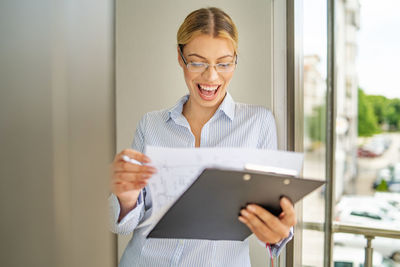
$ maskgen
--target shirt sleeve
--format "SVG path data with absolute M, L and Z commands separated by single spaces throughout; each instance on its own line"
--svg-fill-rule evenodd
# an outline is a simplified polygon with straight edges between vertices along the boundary
M 144 191 L 142 190 L 139 195 L 135 208 L 130 211 L 119 223 L 118 220 L 120 213 L 120 204 L 118 198 L 113 194 L 111 194 L 108 200 L 109 205 L 110 221 L 110 230 L 117 234 L 128 234 L 134 231 L 137 226 L 143 217 L 145 212 L 148 208 L 145 202 Z M 131 148 L 143 153 L 144 147 L 144 137 L 145 115 L 140 121 L 136 129 L 135 135 L 132 144 Z
M 140 221 L 143 217 L 145 212 L 144 205 L 143 197 L 141 191 L 135 208 L 130 211 L 119 223 L 118 221 L 120 210 L 120 206 L 118 198 L 113 194 L 111 194 L 108 200 L 109 204 L 110 218 L 110 229 L 113 233 L 126 235 L 132 232 L 136 228 Z
M 273 257 L 278 257 L 285 246 L 293 237 L 293 227 L 291 227 L 288 237 L 283 239 L 280 241 L 272 245 L 271 246 L 271 253 Z M 264 247 L 266 247 L 266 243 L 263 242 L 257 238 L 257 241 Z
M 289 235 L 287 238 L 283 239 L 282 240 L 275 244 L 271 245 L 271 252 L 273 256 L 278 257 L 280 254 L 282 250 L 288 242 L 292 239 L 294 234 L 293 233 L 293 227 L 291 227 Z

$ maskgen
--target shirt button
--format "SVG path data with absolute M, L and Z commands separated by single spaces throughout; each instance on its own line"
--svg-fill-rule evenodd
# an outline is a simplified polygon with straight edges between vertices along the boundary
M 183 243 L 183 240 L 179 240 L 179 244 L 182 245 L 183 245 L 184 241 Z

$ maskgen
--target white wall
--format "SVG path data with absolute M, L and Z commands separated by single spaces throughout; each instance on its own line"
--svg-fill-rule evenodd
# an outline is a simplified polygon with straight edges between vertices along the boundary
M 141 116 L 148 111 L 171 107 L 183 95 L 187 93 L 187 89 L 183 77 L 182 71 L 177 62 L 176 43 L 176 32 L 186 16 L 192 11 L 201 7 L 214 6 L 221 8 L 231 16 L 238 28 L 239 34 L 239 52 L 238 65 L 233 79 L 228 90 L 236 101 L 263 105 L 272 108 L 273 97 L 271 88 L 272 83 L 273 46 L 272 38 L 273 4 L 272 0 L 243 1 L 239 0 L 197 1 L 180 0 L 170 1 L 155 0 L 143 1 L 118 0 L 116 10 L 116 71 L 117 93 L 116 99 L 117 107 L 117 151 L 130 146 L 136 125 Z M 252 240 L 251 245 L 252 262 L 254 266 L 266 266 L 266 250 Z M 118 252 L 120 257 L 130 237 L 120 236 Z M 279 59 L 285 51 L 286 47 L 279 47 Z M 284 77 L 281 72 L 279 76 Z

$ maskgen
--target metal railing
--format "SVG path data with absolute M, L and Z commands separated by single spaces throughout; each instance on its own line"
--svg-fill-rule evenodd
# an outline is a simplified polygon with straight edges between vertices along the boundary
M 400 230 L 392 230 L 379 228 L 375 228 L 357 225 L 343 223 L 333 222 L 332 227 L 332 233 L 347 233 L 352 234 L 363 235 L 366 239 L 365 256 L 364 267 L 372 267 L 373 252 L 372 241 L 375 237 L 382 237 L 389 238 L 400 239 Z M 312 222 L 302 222 L 302 228 L 308 230 L 325 231 L 324 223 Z

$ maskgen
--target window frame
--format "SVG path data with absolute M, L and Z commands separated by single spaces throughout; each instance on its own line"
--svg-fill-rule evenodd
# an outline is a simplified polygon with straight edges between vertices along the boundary
M 286 40 L 287 56 L 286 65 L 287 78 L 286 97 L 285 101 L 286 107 L 286 120 L 287 130 L 286 150 L 292 151 L 303 152 L 304 127 L 303 96 L 304 95 L 303 84 L 303 0 L 286 0 Z M 286 261 L 285 266 L 302 266 L 302 234 L 303 204 L 300 200 L 295 206 L 298 222 L 294 229 L 295 234 L 292 242 L 287 244 L 286 253 Z
M 287 57 L 286 64 L 286 76 L 287 82 L 286 91 L 286 99 L 276 102 L 277 103 L 285 103 L 284 107 L 286 110 L 285 115 L 286 133 L 283 148 L 292 151 L 303 152 L 304 128 L 304 116 L 303 112 L 304 108 L 303 99 L 304 94 L 303 83 L 303 37 L 302 33 L 303 23 L 303 0 L 286 0 L 286 53 Z M 335 152 L 336 91 L 335 76 L 336 63 L 335 56 L 335 0 L 327 0 L 327 69 L 326 124 L 326 175 L 324 233 L 324 266 L 331 267 L 333 247 L 333 223 L 335 172 L 335 166 L 334 162 Z M 282 266 L 302 266 L 302 231 L 305 229 L 301 226 L 302 222 L 302 200 L 295 207 L 299 222 L 296 226 L 294 240 L 287 245 L 285 262 L 281 261 Z

